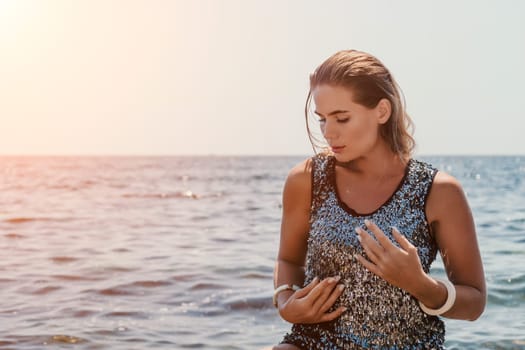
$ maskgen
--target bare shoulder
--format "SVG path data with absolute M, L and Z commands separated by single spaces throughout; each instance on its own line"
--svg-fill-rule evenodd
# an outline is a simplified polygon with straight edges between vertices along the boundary
M 438 196 L 441 198 L 456 195 L 459 193 L 463 193 L 462 187 L 460 183 L 456 178 L 451 175 L 447 173 L 442 171 L 438 171 L 434 179 L 431 191 L 431 195 Z
M 465 193 L 460 182 L 453 176 L 442 171 L 438 171 L 434 179 L 428 198 L 426 206 L 427 210 L 427 215 L 430 221 L 434 221 L 446 215 L 450 215 L 452 210 L 457 210 L 470 212 Z
M 283 206 L 286 211 L 293 210 L 293 211 L 298 210 L 305 211 L 309 210 L 311 199 L 311 191 L 312 185 L 311 181 L 312 171 L 312 159 L 309 158 L 295 165 L 289 172 L 284 186 L 283 197 Z
M 302 187 L 304 186 L 309 187 L 311 186 L 312 158 L 308 158 L 295 165 L 289 172 L 286 181 L 286 185 L 293 186 L 293 187 L 297 186 Z

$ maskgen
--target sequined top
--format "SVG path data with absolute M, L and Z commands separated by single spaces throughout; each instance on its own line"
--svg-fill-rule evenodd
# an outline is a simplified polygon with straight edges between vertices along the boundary
M 286 334 L 282 343 L 294 344 L 302 349 L 409 349 L 443 349 L 445 331 L 443 322 L 438 317 L 425 314 L 420 308 L 417 300 L 405 291 L 388 283 L 368 270 L 355 259 L 354 254 L 366 255 L 359 242 L 354 229 L 359 226 L 366 230 L 363 220 L 368 219 L 376 223 L 391 240 L 398 246 L 391 234 L 391 227 L 395 226 L 417 248 L 423 269 L 427 274 L 437 254 L 437 245 L 430 232 L 425 213 L 426 199 L 437 170 L 427 163 L 412 159 L 408 162 L 403 179 L 391 197 L 378 210 L 368 214 L 358 214 L 346 205 L 339 197 L 335 183 L 335 160 L 333 156 L 320 154 L 312 157 L 312 200 L 304 286 L 308 284 L 317 276 L 321 279 L 337 275 L 341 276 L 341 283 L 345 283 L 345 289 L 330 311 L 342 305 L 348 309 L 334 321 L 315 324 L 294 324 L 290 333 Z

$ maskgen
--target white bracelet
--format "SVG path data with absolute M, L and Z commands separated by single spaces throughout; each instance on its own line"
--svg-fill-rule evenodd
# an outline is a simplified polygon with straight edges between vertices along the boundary
M 273 303 L 274 307 L 278 308 L 277 301 L 277 297 L 280 292 L 287 290 L 291 290 L 296 291 L 300 289 L 300 287 L 296 285 L 285 284 L 278 287 L 274 290 L 273 297 Z
M 441 279 L 436 279 L 436 281 L 441 282 L 446 287 L 447 291 L 447 298 L 443 306 L 437 309 L 431 309 L 427 307 L 420 301 L 419 302 L 420 307 L 426 314 L 435 316 L 436 315 L 441 315 L 445 313 L 450 310 L 453 306 L 455 302 L 456 296 L 456 291 L 455 287 L 449 280 Z

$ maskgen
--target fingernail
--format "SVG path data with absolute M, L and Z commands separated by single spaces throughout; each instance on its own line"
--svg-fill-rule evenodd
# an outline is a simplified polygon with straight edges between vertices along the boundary
M 316 282 L 318 281 L 318 277 L 316 275 L 316 278 L 315 276 L 313 280 L 311 281 Z
M 347 307 L 343 307 L 343 312 L 347 311 L 349 309 Z
M 358 233 L 359 233 L 361 229 L 359 227 L 355 227 L 355 232 Z
M 364 222 L 366 226 L 369 226 L 370 225 L 370 221 L 367 219 L 366 218 Z
M 345 285 L 344 284 L 340 284 L 338 287 L 338 288 L 341 292 L 345 287 Z
M 334 277 L 336 282 L 338 282 L 341 278 L 342 277 L 338 275 Z
M 361 241 L 361 236 L 359 235 L 358 234 L 357 238 L 360 243 Z

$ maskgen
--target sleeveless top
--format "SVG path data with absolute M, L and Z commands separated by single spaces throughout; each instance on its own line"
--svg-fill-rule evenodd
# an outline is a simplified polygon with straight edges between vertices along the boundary
M 391 234 L 391 226 L 395 227 L 416 247 L 424 271 L 428 273 L 438 250 L 437 245 L 430 232 L 425 213 L 425 203 L 437 170 L 429 164 L 412 159 L 407 164 L 404 177 L 391 197 L 375 212 L 368 214 L 359 214 L 351 209 L 339 198 L 335 183 L 335 157 L 328 155 L 318 154 L 312 158 L 312 199 L 304 285 L 309 284 L 316 276 L 321 279 L 338 275 L 342 277 L 339 283 L 345 284 L 345 289 L 329 312 L 343 305 L 348 309 L 333 321 L 314 324 L 294 324 L 290 333 L 286 334 L 282 343 L 294 344 L 302 349 L 397 349 L 443 349 L 445 331 L 443 321 L 436 316 L 429 316 L 421 310 L 417 300 L 405 291 L 388 283 L 365 268 L 353 255 L 357 254 L 367 256 L 356 237 L 355 226 L 365 229 L 364 220 L 368 219 L 377 224 L 395 245 L 399 246 Z

